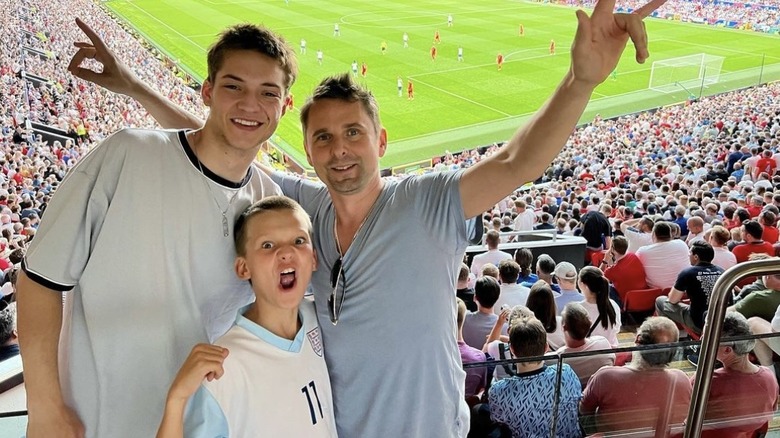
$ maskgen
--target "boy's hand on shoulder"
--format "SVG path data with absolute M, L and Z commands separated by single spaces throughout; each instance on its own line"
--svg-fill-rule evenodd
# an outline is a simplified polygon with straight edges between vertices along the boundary
M 190 354 L 181 367 L 174 380 L 169 391 L 168 396 L 168 401 L 181 401 L 186 402 L 189 398 L 198 388 L 205 378 L 209 381 L 220 378 L 224 374 L 223 363 L 229 353 L 228 349 L 219 346 L 208 344 L 197 344 L 192 350 Z

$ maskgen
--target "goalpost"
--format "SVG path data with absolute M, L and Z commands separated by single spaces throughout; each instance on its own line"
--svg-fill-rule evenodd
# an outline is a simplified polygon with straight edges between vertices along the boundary
M 648 88 L 664 93 L 671 93 L 683 90 L 691 94 L 691 89 L 714 84 L 719 81 L 722 65 L 725 58 L 721 56 L 710 55 L 705 53 L 672 58 L 656 61 L 652 64 L 649 84 Z

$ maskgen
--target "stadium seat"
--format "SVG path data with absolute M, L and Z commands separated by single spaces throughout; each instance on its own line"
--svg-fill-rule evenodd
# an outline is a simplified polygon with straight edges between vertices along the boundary
M 627 313 L 638 312 L 652 312 L 655 308 L 655 301 L 658 296 L 664 295 L 664 290 L 660 288 L 651 288 L 647 289 L 641 289 L 628 291 L 623 298 L 623 311 Z
M 680 327 L 689 335 L 690 339 L 696 341 L 700 340 L 701 335 L 694 332 L 688 327 L 681 324 L 677 324 L 679 328 Z
M 586 264 L 590 262 L 590 265 L 598 267 L 601 263 L 606 255 L 606 251 L 602 250 L 598 251 L 594 251 L 586 249 L 586 259 L 587 257 Z

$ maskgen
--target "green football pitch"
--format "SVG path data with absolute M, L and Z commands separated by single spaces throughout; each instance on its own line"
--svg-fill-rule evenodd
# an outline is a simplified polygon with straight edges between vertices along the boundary
M 242 22 L 261 23 L 283 34 L 298 53 L 301 74 L 293 89 L 295 105 L 300 106 L 317 83 L 327 75 L 348 72 L 353 61 L 369 66 L 367 76 L 358 79 L 370 88 L 379 101 L 382 121 L 388 132 L 390 143 L 382 167 L 400 166 L 431 158 L 446 150 L 457 151 L 507 139 L 550 95 L 569 66 L 569 49 L 577 23 L 572 8 L 534 2 L 499 0 L 464 1 L 448 0 L 403 0 L 381 1 L 343 0 L 236 1 L 222 0 L 113 0 L 103 3 L 201 81 L 206 74 L 205 52 L 220 30 L 229 25 Z M 645 65 L 636 64 L 630 43 L 614 76 L 598 87 L 582 120 L 589 120 L 597 113 L 606 118 L 683 101 L 691 95 L 710 94 L 780 79 L 779 36 L 648 18 L 651 58 Z M 702 53 L 725 57 L 717 84 L 678 86 L 664 92 L 648 90 L 652 61 Z M 297 108 L 284 117 L 273 140 L 301 164 L 306 164 Z M 396 78 L 414 81 L 415 100 L 397 96 Z M 435 30 L 440 31 L 441 41 L 435 62 L 430 59 Z M 495 58 L 499 52 L 506 58 L 502 71 L 498 71 Z M 319 66 L 315 51 L 323 50 L 324 62 Z M 307 40 L 307 53 L 300 53 L 301 38 Z M 556 55 L 549 54 L 550 40 L 556 41 Z M 409 35 L 409 48 L 403 48 L 402 34 Z M 458 61 L 457 47 L 463 47 L 463 61 Z M 447 27 L 447 15 L 453 16 L 453 27 Z M 384 56 L 379 48 L 384 41 L 388 45 Z M 340 28 L 340 36 L 333 36 L 336 22 Z M 522 24 L 525 35 L 518 35 Z

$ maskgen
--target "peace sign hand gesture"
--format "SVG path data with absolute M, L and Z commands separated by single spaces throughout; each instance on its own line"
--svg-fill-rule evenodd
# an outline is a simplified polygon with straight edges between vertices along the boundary
M 575 80 L 589 84 L 594 87 L 605 80 L 616 66 L 629 38 L 633 41 L 636 52 L 636 59 L 638 63 L 643 63 L 649 56 L 647 44 L 647 35 L 643 19 L 664 4 L 667 0 L 652 0 L 630 14 L 614 13 L 615 0 L 599 0 L 596 5 L 590 17 L 582 10 L 577 10 L 578 27 L 571 50 L 572 59 L 571 72 Z

